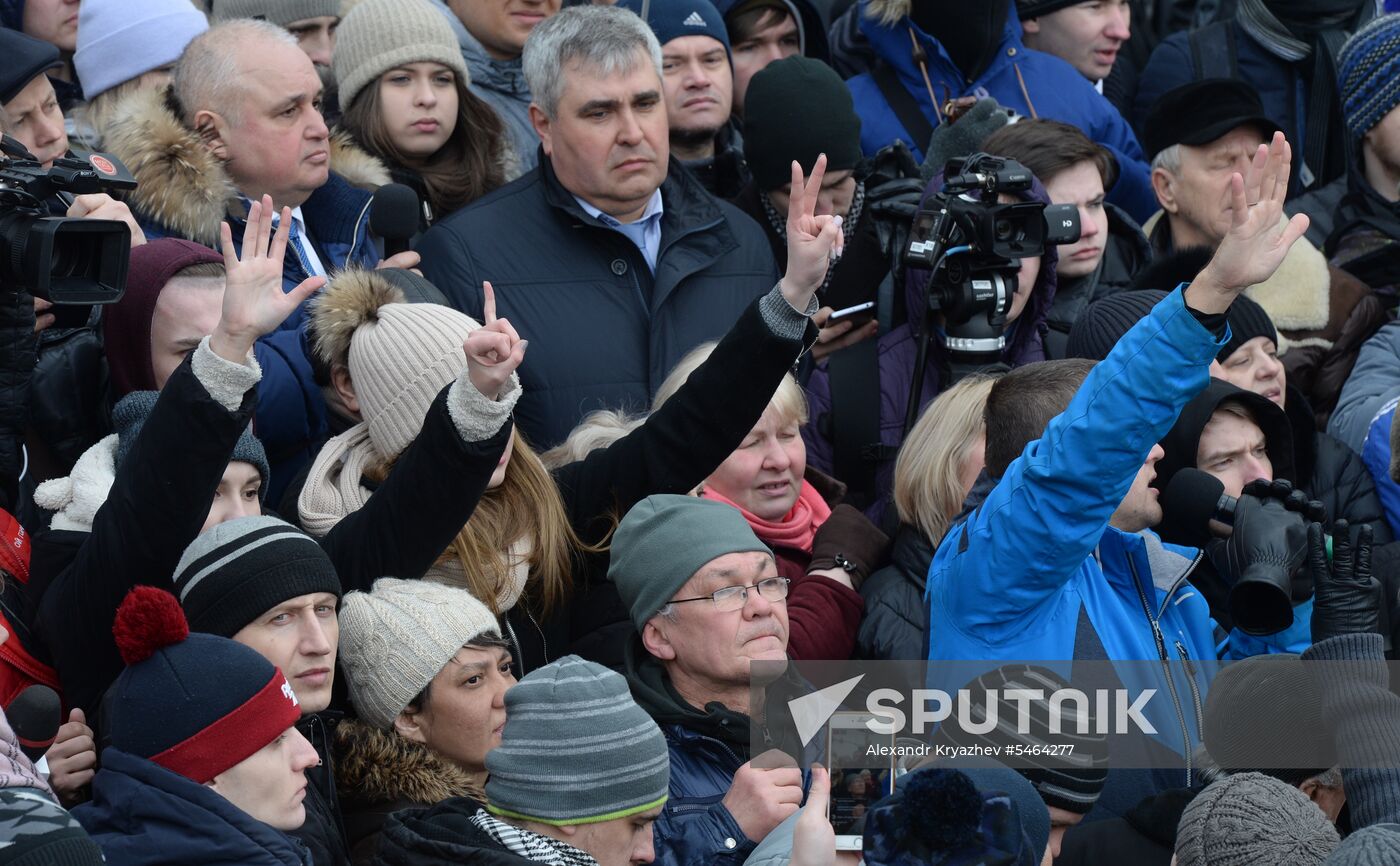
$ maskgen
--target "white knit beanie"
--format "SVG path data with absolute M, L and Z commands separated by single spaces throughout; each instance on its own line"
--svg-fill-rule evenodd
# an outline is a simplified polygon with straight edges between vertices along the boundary
M 79 28 L 73 62 L 86 99 L 91 99 L 112 88 L 146 73 L 174 63 L 192 39 L 209 29 L 206 17 L 188 0 L 83 0 L 79 8 Z
M 396 717 L 435 677 L 466 643 L 483 635 L 500 636 L 495 615 L 466 590 L 420 580 L 382 578 L 375 582 L 371 593 L 351 592 L 343 598 L 340 613 L 340 658 L 346 674 L 352 703 L 362 719 L 382 729 L 390 729 Z
M 348 110 L 357 95 L 386 71 L 413 62 L 438 62 L 453 70 L 464 86 L 470 83 L 469 73 L 455 35 L 446 18 L 424 0 L 366 0 L 355 5 L 338 28 L 333 64 L 342 111 Z

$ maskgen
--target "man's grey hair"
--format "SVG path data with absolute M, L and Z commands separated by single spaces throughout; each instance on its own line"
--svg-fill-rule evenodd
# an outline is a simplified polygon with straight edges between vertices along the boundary
M 659 79 L 661 75 L 662 59 L 660 45 L 652 30 L 633 12 L 618 7 L 586 5 L 565 9 L 536 26 L 525 43 L 522 59 L 523 71 L 534 101 L 549 118 L 555 118 L 564 82 L 565 68 L 572 63 L 606 77 L 630 72 L 636 63 L 638 50 L 647 52 Z
M 1150 168 L 1154 170 L 1160 168 L 1174 176 L 1179 176 L 1181 167 L 1181 144 L 1174 144 L 1159 152 L 1152 160 Z
M 298 45 L 295 37 L 283 28 L 260 19 L 236 19 L 217 24 L 191 41 L 176 62 L 172 74 L 172 90 L 180 110 L 180 120 L 190 127 L 197 112 L 204 109 L 216 112 L 235 124 L 239 122 L 242 88 L 240 84 L 240 56 L 254 54 L 260 40 L 270 40 L 294 47 Z

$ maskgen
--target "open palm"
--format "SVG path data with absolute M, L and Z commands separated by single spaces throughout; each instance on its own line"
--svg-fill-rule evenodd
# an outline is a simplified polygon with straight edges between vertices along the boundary
M 290 209 L 284 206 L 276 233 L 272 231 L 274 209 L 270 196 L 251 205 L 244 234 L 241 256 L 233 249 L 231 229 L 226 222 L 221 227 L 221 242 L 227 278 L 219 330 L 225 336 L 250 347 L 256 339 L 272 332 L 325 283 L 324 277 L 310 277 L 288 293 L 284 292 L 282 280 L 284 258 L 292 221 Z
M 1260 145 L 1245 177 L 1235 173 L 1231 179 L 1231 225 L 1210 263 L 1211 276 L 1225 289 L 1237 292 L 1270 278 L 1282 263 L 1292 245 L 1303 236 L 1309 224 L 1308 216 L 1300 214 L 1285 221 L 1283 208 L 1291 170 L 1291 147 L 1281 132 L 1276 132 L 1270 145 Z

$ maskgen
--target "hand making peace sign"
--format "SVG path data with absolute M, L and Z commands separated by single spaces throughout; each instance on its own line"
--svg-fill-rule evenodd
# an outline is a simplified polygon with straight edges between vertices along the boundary
M 838 215 L 815 215 L 815 209 L 823 181 L 827 160 L 823 153 L 816 161 L 811 176 L 804 181 L 800 164 L 792 161 L 792 179 L 787 221 L 787 271 L 780 284 L 782 293 L 794 308 L 805 311 L 824 280 L 833 255 L 838 259 L 843 249 L 842 217 Z

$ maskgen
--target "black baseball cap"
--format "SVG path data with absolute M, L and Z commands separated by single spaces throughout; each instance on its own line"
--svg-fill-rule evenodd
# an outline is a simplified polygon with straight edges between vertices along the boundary
M 1176 144 L 1203 145 L 1214 141 L 1232 130 L 1245 125 L 1256 126 L 1268 140 L 1280 128 L 1276 122 L 1266 116 L 1259 95 L 1255 89 L 1242 81 L 1224 78 L 1213 78 L 1196 81 L 1168 91 L 1155 104 L 1144 122 L 1142 146 L 1149 161 L 1162 151 Z

